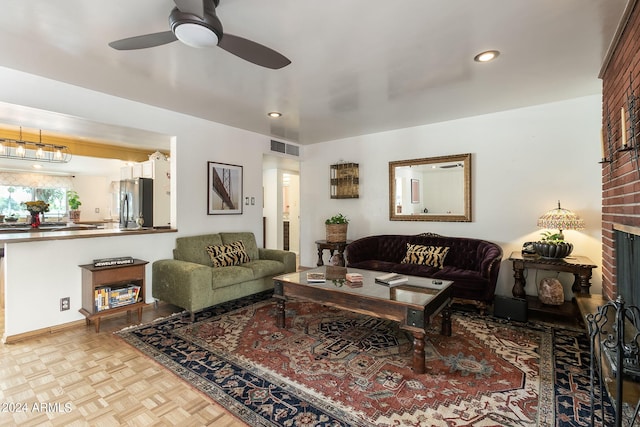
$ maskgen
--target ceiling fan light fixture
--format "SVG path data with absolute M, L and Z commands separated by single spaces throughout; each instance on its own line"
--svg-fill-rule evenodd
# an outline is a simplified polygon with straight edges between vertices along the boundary
M 483 63 L 485 62 L 489 62 L 493 60 L 499 56 L 500 52 L 496 50 L 487 50 L 489 51 L 485 51 L 478 54 L 474 57 L 474 61 Z
M 175 36 L 182 42 L 187 45 L 196 48 L 205 48 L 217 46 L 219 39 L 217 34 L 209 28 L 200 24 L 187 22 L 177 25 L 174 29 Z

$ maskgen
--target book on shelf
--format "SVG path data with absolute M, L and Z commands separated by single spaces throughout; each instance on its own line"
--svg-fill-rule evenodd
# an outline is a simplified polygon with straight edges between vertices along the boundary
M 112 289 L 109 294 L 109 304 L 110 308 L 113 308 L 131 304 L 137 302 L 140 290 L 140 286 L 130 284 L 128 286 L 116 289 Z
M 306 274 L 307 282 L 314 283 L 316 283 L 325 282 L 326 280 L 325 274 L 320 272 L 310 272 Z
M 102 311 L 110 308 L 109 305 L 109 300 L 108 296 L 111 289 L 110 287 L 99 287 L 94 290 L 94 304 L 96 312 Z
M 408 277 L 407 276 L 395 273 L 391 273 L 375 277 L 375 282 L 389 286 L 392 286 L 404 283 L 408 281 Z
M 125 265 L 134 263 L 133 257 L 129 256 L 125 256 L 121 257 L 108 258 L 96 259 L 93 260 L 93 267 L 101 267 L 119 265 Z
M 141 286 L 130 284 L 126 286 L 115 288 L 108 286 L 99 287 L 94 289 L 94 300 L 95 312 L 99 312 L 105 310 L 131 304 L 137 302 L 140 294 Z

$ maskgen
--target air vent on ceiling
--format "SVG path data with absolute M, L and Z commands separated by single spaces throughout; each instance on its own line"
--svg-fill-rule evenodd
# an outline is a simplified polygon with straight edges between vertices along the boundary
M 290 144 L 286 144 L 275 140 L 271 140 L 271 151 L 287 154 L 295 156 L 299 156 L 299 147 L 295 145 Z

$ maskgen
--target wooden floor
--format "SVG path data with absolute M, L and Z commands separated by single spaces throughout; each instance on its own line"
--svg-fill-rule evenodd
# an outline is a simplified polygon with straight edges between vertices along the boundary
M 150 359 L 116 337 L 112 333 L 127 326 L 125 313 L 102 319 L 100 332 L 96 333 L 93 326 L 81 326 L 11 344 L 0 344 L 0 426 L 147 426 L 151 425 L 170 426 L 247 426 L 220 406 Z M 162 302 L 156 309 L 151 305 L 143 310 L 143 323 L 181 310 Z M 0 309 L 0 329 L 4 330 L 4 311 Z

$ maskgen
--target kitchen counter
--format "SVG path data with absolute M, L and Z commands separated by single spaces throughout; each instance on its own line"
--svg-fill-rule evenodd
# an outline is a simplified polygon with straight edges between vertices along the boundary
M 55 223 L 42 223 L 38 228 L 38 232 L 59 231 L 82 230 L 91 229 L 97 229 L 98 225 Z M 8 224 L 0 224 L 0 233 L 7 233 L 30 232 L 34 229 L 29 224 L 23 223 L 12 223 Z
M 0 248 L 4 249 L 5 306 L 12 309 L 4 311 L 5 325 L 3 339 L 5 343 L 44 333 L 48 333 L 86 319 L 80 312 L 82 298 L 81 289 L 81 269 L 77 266 L 90 263 L 95 259 L 128 256 L 153 262 L 159 259 L 171 258 L 178 230 L 174 228 L 121 230 L 116 228 L 58 231 L 8 232 L 0 234 Z M 60 311 L 59 299 L 70 297 L 70 310 Z M 146 303 L 152 303 L 150 288 L 147 284 Z M 151 284 L 151 270 L 147 269 L 145 283 Z
M 0 231 L 0 245 L 7 243 L 14 243 L 39 241 L 88 238 L 133 235 L 161 233 L 176 232 L 178 230 L 171 228 L 166 228 L 156 229 L 152 228 L 132 229 L 121 229 L 117 228 L 107 229 L 99 229 L 94 226 L 91 228 L 85 228 L 88 226 L 77 225 L 66 227 L 58 226 L 51 228 L 46 227 L 35 231 L 30 227 L 26 231 L 22 231 L 20 227 L 16 229 L 6 231 L 4 230 Z

